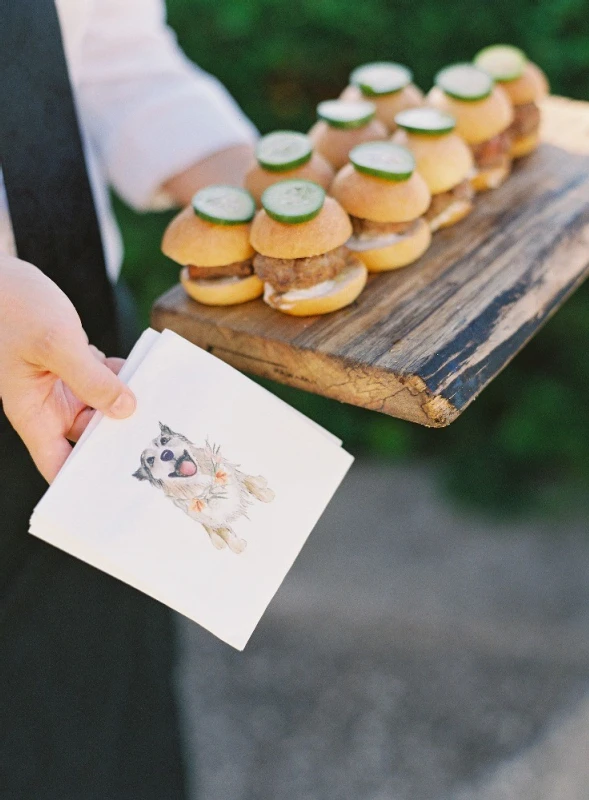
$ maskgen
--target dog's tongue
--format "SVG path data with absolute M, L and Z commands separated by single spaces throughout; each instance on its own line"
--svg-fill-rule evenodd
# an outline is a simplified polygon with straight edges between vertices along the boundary
M 187 459 L 182 461 L 178 469 L 179 474 L 187 477 L 192 476 L 196 473 L 197 469 L 194 463 L 190 460 Z

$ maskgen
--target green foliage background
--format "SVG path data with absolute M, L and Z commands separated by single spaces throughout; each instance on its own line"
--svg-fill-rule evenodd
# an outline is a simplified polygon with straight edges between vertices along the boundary
M 585 0 L 400 0 L 301 0 L 297 3 L 273 0 L 168 0 L 169 21 L 188 56 L 221 79 L 263 133 L 278 127 L 305 130 L 313 123 L 316 102 L 339 94 L 352 67 L 369 60 L 392 59 L 412 66 L 417 84 L 426 90 L 439 67 L 458 60 L 469 60 L 481 46 L 503 40 L 520 46 L 546 70 L 555 93 L 589 100 L 589 6 Z M 353 452 L 370 451 L 388 459 L 420 456 L 438 464 L 441 477 L 452 492 L 464 502 L 501 513 L 528 509 L 562 511 L 589 481 L 589 289 L 581 289 L 535 339 L 448 430 L 431 431 L 273 384 L 270 388 L 341 436 Z M 159 254 L 159 242 L 169 214 L 137 215 L 116 203 L 127 247 L 124 273 L 140 301 L 145 320 L 152 300 L 176 280 L 176 269 Z

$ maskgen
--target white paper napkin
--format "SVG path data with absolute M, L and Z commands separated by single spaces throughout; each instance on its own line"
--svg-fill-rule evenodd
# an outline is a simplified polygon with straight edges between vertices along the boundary
M 168 330 L 160 334 L 148 329 L 139 340 L 120 374 L 137 396 L 137 410 L 130 419 L 118 421 L 96 415 L 56 479 L 37 506 L 29 524 L 31 533 L 133 586 L 191 618 L 234 647 L 243 649 L 264 611 L 353 461 L 337 438 L 228 365 Z

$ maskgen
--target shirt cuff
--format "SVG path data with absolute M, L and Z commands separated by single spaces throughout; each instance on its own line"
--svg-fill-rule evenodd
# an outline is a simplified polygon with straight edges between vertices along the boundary
M 138 210 L 161 210 L 175 206 L 176 202 L 161 189 L 165 182 L 213 153 L 241 144 L 253 144 L 258 134 L 254 126 L 232 101 L 206 86 L 168 89 L 159 96 L 154 96 L 131 114 L 125 122 L 107 159 L 112 185 L 123 200 Z

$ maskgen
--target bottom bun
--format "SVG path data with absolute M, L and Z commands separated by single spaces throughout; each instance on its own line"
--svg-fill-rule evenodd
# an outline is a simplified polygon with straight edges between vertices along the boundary
M 263 294 L 263 282 L 254 274 L 241 279 L 232 277 L 194 280 L 188 277 L 188 270 L 185 266 L 180 273 L 180 281 L 187 294 L 193 299 L 205 305 L 218 306 L 225 306 L 243 303 L 259 297 Z
M 484 191 L 497 188 L 506 180 L 510 173 L 511 169 L 511 162 L 510 160 L 500 166 L 478 170 L 475 175 L 471 178 L 471 184 L 476 192 Z
M 346 266 L 335 278 L 323 282 L 308 289 L 293 290 L 283 293 L 277 293 L 269 283 L 265 283 L 264 301 L 273 308 L 290 315 L 297 316 L 311 316 L 329 313 L 340 309 L 351 304 L 361 293 L 366 283 L 367 277 L 366 267 L 356 257 L 350 256 Z
M 535 131 L 527 135 L 516 138 L 512 143 L 511 148 L 511 156 L 514 158 L 519 158 L 527 155 L 537 148 L 540 140 L 538 131 Z
M 359 252 L 358 256 L 364 263 L 370 272 L 378 272 L 391 270 L 406 266 L 417 260 L 429 247 L 431 240 L 431 233 L 430 228 L 425 219 L 421 218 L 416 221 L 414 232 L 404 235 L 399 241 L 387 246 Z
M 473 204 L 470 200 L 458 199 L 440 213 L 428 222 L 432 233 L 440 229 L 452 226 L 468 215 L 473 210 Z

